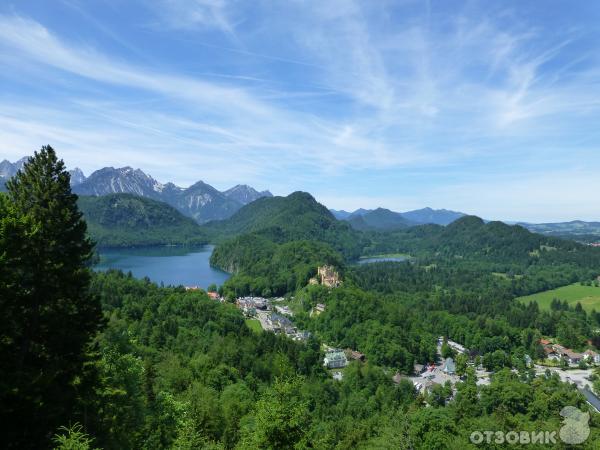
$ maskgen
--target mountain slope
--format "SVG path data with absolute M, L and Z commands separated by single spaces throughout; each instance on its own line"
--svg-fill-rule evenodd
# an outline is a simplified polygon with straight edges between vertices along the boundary
M 100 247 L 124 247 L 154 245 L 194 245 L 206 243 L 206 237 L 199 225 L 189 218 L 184 216 L 172 207 L 162 202 L 129 194 L 111 194 L 103 196 L 83 196 L 79 198 L 78 203 L 80 209 L 83 213 L 87 223 L 90 236 Z
M 243 207 L 230 218 L 225 220 L 208 223 L 204 227 L 215 239 L 222 240 L 243 234 L 257 232 L 273 241 L 281 243 L 296 240 L 304 240 L 325 242 L 348 257 L 360 257 L 362 235 L 350 227 L 347 223 L 339 221 L 322 205 L 317 202 L 310 194 L 303 192 L 295 192 L 286 197 L 261 198 Z
M 139 169 L 135 170 L 130 167 L 116 168 L 110 167 L 106 167 L 92 173 L 84 182 L 76 186 L 73 190 L 79 195 L 86 195 L 99 196 L 118 193 L 126 193 L 155 199 L 159 199 L 162 185 Z
M 84 174 L 78 167 L 68 171 L 71 177 L 71 186 L 75 186 L 80 184 L 84 182 L 86 178 Z
M 172 205 L 184 214 L 194 218 L 199 223 L 203 223 L 212 220 L 221 220 L 229 217 L 241 208 L 242 204 L 235 200 L 229 198 L 219 191 L 206 183 L 199 181 L 188 188 L 177 191 L 173 191 L 162 196 L 166 202 Z

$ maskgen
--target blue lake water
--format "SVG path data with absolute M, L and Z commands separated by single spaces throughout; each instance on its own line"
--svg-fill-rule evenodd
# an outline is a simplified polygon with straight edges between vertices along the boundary
M 170 285 L 198 286 L 205 289 L 212 283 L 220 285 L 229 278 L 229 274 L 210 266 L 209 261 L 214 246 L 207 245 L 199 248 L 173 247 L 153 247 L 130 249 L 99 249 L 100 261 L 93 269 L 98 270 L 119 269 L 126 273 L 130 271 L 137 278 L 147 277 L 154 282 Z
M 365 264 L 381 262 L 401 262 L 405 261 L 409 259 L 409 257 L 401 256 L 396 256 L 392 257 L 380 257 L 362 258 L 358 260 L 358 264 Z

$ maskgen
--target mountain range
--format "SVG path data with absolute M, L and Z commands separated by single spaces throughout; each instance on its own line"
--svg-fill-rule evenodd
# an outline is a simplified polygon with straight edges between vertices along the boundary
M 5 183 L 17 173 L 23 166 L 27 161 L 30 157 L 24 157 L 13 163 L 12 163 L 6 159 L 0 162 L 0 192 L 5 191 Z M 75 186 L 81 183 L 87 179 L 81 170 L 81 169 L 77 168 L 77 167 L 69 171 L 71 178 L 71 187 Z
M 135 195 L 167 203 L 186 216 L 191 217 L 199 223 L 228 218 L 245 205 L 262 197 L 272 197 L 269 191 L 260 192 L 247 185 L 237 185 L 227 190 L 222 192 L 205 183 L 200 181 L 187 188 L 179 187 L 172 183 L 162 184 L 139 169 L 128 167 L 117 168 L 106 167 L 94 172 L 87 178 L 79 168 L 70 170 L 72 191 L 81 196 L 100 196 L 123 193 Z M 4 184 L 10 177 L 14 176 L 28 159 L 23 158 L 13 164 L 6 160 L 0 162 L 0 189 L 4 191 Z
M 199 223 L 228 218 L 243 206 L 261 197 L 269 197 L 273 195 L 268 191 L 259 192 L 247 185 L 239 185 L 222 192 L 202 181 L 198 182 L 187 188 L 181 188 L 172 183 L 162 184 L 139 169 L 128 167 L 118 168 L 106 167 L 93 173 L 81 183 L 74 186 L 73 191 L 79 195 L 99 196 L 116 193 L 128 193 L 164 202 L 172 206 L 185 215 L 193 218 Z
M 79 168 L 70 169 L 72 190 L 80 196 L 101 196 L 120 193 L 132 194 L 166 203 L 186 216 L 191 217 L 201 224 L 216 220 L 228 219 L 244 206 L 262 198 L 273 196 L 268 190 L 260 192 L 247 185 L 237 185 L 224 191 L 220 191 L 206 183 L 199 181 L 186 189 L 171 183 L 162 184 L 139 169 L 106 167 L 94 172 L 87 178 Z M 369 209 L 360 208 L 352 212 L 341 210 L 328 210 L 336 219 L 348 222 L 352 228 L 362 231 L 392 231 L 423 224 L 448 225 L 467 214 L 457 211 L 427 208 L 403 212 L 395 212 L 385 208 Z M 600 222 L 577 221 L 539 224 L 519 222 L 521 226 L 537 233 L 574 239 L 585 242 L 597 242 L 600 238 Z M 13 163 L 7 160 L 0 161 L 0 191 L 6 190 L 5 183 L 23 167 L 29 157 L 25 157 Z
M 379 231 L 386 231 L 404 228 L 421 224 L 428 224 L 447 225 L 466 215 L 465 213 L 441 209 L 435 210 L 431 208 L 427 207 L 426 208 L 404 212 L 396 212 L 383 208 L 372 209 L 374 210 L 360 208 L 352 212 L 341 210 L 330 210 L 337 219 L 347 221 L 356 229 L 364 231 L 368 230 Z

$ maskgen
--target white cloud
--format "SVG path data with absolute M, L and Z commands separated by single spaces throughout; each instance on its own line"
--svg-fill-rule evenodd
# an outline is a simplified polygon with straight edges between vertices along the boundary
M 206 61 L 206 70 L 182 60 L 170 66 L 166 57 L 159 66 L 136 65 L 95 46 L 77 43 L 31 19 L 15 16 L 0 16 L 0 60 L 7 69 L 2 79 L 19 79 L 53 92 L 49 99 L 16 94 L 4 97 L 0 109 L 0 143 L 16 157 L 45 143 L 59 143 L 71 162 L 84 161 L 88 171 L 103 165 L 131 165 L 145 169 L 161 180 L 188 184 L 200 178 L 223 187 L 242 181 L 281 192 L 301 188 L 352 206 L 358 200 L 400 209 L 425 205 L 469 209 L 469 201 L 487 217 L 494 207 L 508 214 L 512 209 L 526 216 L 528 203 L 541 216 L 534 194 L 546 202 L 553 186 L 551 178 L 539 176 L 551 163 L 564 162 L 565 176 L 574 176 L 574 162 L 584 157 L 598 164 L 599 135 L 591 130 L 600 108 L 599 66 L 593 55 L 573 51 L 582 34 L 576 31 L 546 33 L 515 13 L 466 9 L 450 13 L 435 8 L 418 13 L 418 3 L 409 3 L 410 14 L 404 14 L 404 4 L 393 5 L 403 12 L 390 15 L 390 3 L 320 2 L 255 3 L 251 16 L 239 4 L 222 1 L 163 0 L 146 5 L 167 27 L 161 37 L 178 39 L 185 34 L 187 49 L 195 48 L 189 30 L 220 57 L 217 65 Z M 419 190 L 369 197 L 348 181 L 348 172 L 366 178 L 394 169 L 401 175 L 422 172 L 431 185 Z M 547 187 L 546 191 L 531 189 L 531 196 L 509 190 L 505 197 L 484 183 L 461 185 L 455 179 L 468 179 L 473 174 L 503 183 L 496 175 L 512 171 L 506 160 Z M 343 182 L 344 199 L 330 193 Z M 228 35 L 230 48 L 221 48 L 221 33 Z M 481 197 L 502 203 L 487 208 Z M 574 201 L 583 212 L 587 206 Z M 220 39 L 208 39 L 216 31 Z M 567 186 L 562 192 L 576 193 Z M 470 190 L 483 195 L 470 196 Z

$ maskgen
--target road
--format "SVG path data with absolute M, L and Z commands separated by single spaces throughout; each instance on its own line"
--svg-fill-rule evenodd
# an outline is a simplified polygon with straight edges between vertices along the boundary
M 543 375 L 548 368 L 552 373 L 557 373 L 563 382 L 573 383 L 579 388 L 586 388 L 592 389 L 592 382 L 587 379 L 593 374 L 593 369 L 573 369 L 565 371 L 558 368 L 535 365 L 534 367 L 537 375 Z

